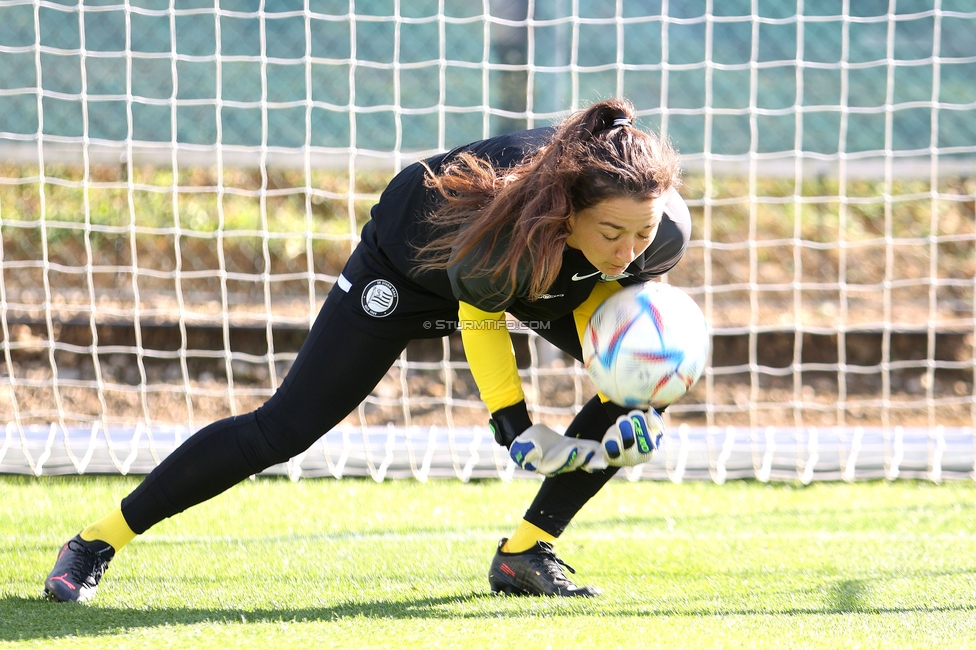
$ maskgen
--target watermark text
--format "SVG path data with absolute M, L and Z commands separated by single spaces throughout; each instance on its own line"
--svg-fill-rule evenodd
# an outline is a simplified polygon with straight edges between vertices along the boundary
M 520 321 L 505 319 L 491 320 L 493 319 L 481 320 L 474 319 L 456 320 L 439 319 L 431 321 L 425 321 L 422 326 L 427 330 L 444 330 L 448 331 L 461 330 L 506 330 L 510 331 L 549 330 L 551 326 L 551 321 L 539 320 Z

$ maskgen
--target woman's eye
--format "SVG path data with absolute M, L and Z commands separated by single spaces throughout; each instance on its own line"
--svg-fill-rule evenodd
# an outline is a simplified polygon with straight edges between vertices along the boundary
M 601 233 L 604 239 L 608 241 L 616 241 L 620 238 L 619 234 L 613 236 L 609 236 Z

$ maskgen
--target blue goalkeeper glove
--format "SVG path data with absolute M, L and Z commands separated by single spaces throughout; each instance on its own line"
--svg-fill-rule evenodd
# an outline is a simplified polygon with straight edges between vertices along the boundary
M 510 448 L 510 455 L 519 467 L 548 476 L 579 470 L 590 472 L 605 469 L 608 465 L 608 459 L 601 443 L 591 440 L 564 436 L 544 425 L 533 425 L 514 440 Z
M 614 425 L 609 428 L 602 439 L 602 447 L 606 454 L 609 466 L 633 466 L 649 461 L 662 442 L 665 426 L 663 419 L 657 411 L 652 408 L 645 412 L 636 409 L 618 417 Z
M 528 415 L 526 404 L 522 401 L 516 404 L 493 412 L 489 424 L 497 443 L 510 449 L 510 456 L 520 468 L 551 476 L 580 469 L 591 472 L 607 468 L 607 457 L 600 443 L 595 441 L 564 436 L 543 425 L 533 425 Z

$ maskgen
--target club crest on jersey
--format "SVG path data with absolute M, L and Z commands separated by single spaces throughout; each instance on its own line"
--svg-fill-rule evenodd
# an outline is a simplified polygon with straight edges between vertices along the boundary
M 387 281 L 382 279 L 377 279 L 369 283 L 365 288 L 362 295 L 362 307 L 369 315 L 379 318 L 385 317 L 394 311 L 398 303 L 398 293 L 395 287 Z

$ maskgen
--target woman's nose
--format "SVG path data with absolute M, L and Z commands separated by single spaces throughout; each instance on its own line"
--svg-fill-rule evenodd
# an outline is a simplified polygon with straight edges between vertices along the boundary
M 616 249 L 616 258 L 620 260 L 629 264 L 631 262 L 635 259 L 634 250 L 632 246 L 624 246 Z

